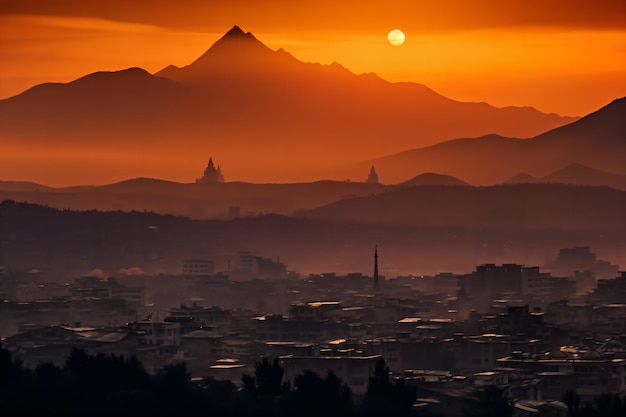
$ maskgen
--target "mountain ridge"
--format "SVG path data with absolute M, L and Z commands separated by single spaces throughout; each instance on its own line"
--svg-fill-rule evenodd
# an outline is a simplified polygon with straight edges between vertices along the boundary
M 626 97 L 615 100 L 598 110 L 568 125 L 557 128 L 528 139 L 520 139 L 491 134 L 479 137 L 456 139 L 421 148 L 411 149 L 398 153 L 366 161 L 356 167 L 361 170 L 374 163 L 381 175 L 386 175 L 394 180 L 423 172 L 437 172 L 461 178 L 474 184 L 487 185 L 499 183 L 520 173 L 525 173 L 532 177 L 543 177 L 558 169 L 576 163 L 600 170 L 626 175 L 626 168 L 621 160 L 626 151 Z M 489 169 L 477 169 L 477 167 L 489 167 Z
M 468 137 L 491 133 L 528 137 L 576 119 L 542 113 L 535 109 L 510 107 L 499 109 L 484 103 L 463 103 L 442 96 L 424 85 L 413 83 L 391 83 L 371 74 L 356 75 L 339 64 L 324 65 L 299 61 L 287 52 L 272 50 L 239 28 L 220 39 L 191 64 L 178 68 L 170 65 L 153 75 L 138 69 L 89 75 L 65 84 L 57 84 L 49 91 L 35 87 L 22 94 L 0 101 L 0 138 L 13 148 L 44 150 L 55 149 L 61 156 L 67 148 L 95 159 L 95 163 L 72 162 L 84 177 L 95 178 L 109 171 L 125 171 L 124 177 L 159 176 L 165 161 L 181 173 L 174 179 L 193 178 L 192 167 L 202 165 L 207 155 L 218 151 L 222 162 L 237 179 L 272 182 L 281 177 L 288 181 L 309 181 L 345 164 L 412 147 L 417 144 L 431 144 L 458 137 Z M 59 175 L 69 161 L 46 160 L 49 176 Z M 14 164 L 11 171 L 0 171 L 0 178 L 27 168 L 28 160 L 22 166 Z M 124 160 L 100 156 L 113 153 L 128 155 Z M 149 169 L 137 167 L 136 160 L 146 161 Z M 13 162 L 21 154 L 6 155 Z M 322 173 L 317 160 L 324 161 Z M 0 167 L 6 161 L 0 156 Z
M 599 186 L 607 186 L 622 190 L 626 190 L 626 175 L 621 175 L 592 168 L 579 163 L 573 163 L 542 177 L 533 177 L 527 174 L 521 173 L 516 175 L 505 182 L 506 184 L 527 183 L 554 183 Z
M 477 187 L 457 186 L 439 186 L 399 188 L 382 193 L 343 200 L 300 213 L 301 217 L 317 220 L 371 224 L 405 225 L 429 227 L 445 227 L 520 228 L 591 229 L 598 227 L 624 227 L 623 214 L 626 210 L 626 192 L 607 187 L 554 184 L 509 184 Z

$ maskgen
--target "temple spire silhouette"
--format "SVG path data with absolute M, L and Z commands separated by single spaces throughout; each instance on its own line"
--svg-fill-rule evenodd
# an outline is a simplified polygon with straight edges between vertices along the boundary
M 377 184 L 379 183 L 378 178 L 378 176 L 375 170 L 375 168 L 372 164 L 372 166 L 367 179 L 366 182 L 366 183 Z
M 219 164 L 216 169 L 212 159 L 210 156 L 208 164 L 201 178 L 196 179 L 196 183 L 209 183 L 224 182 L 224 177 L 221 170 Z

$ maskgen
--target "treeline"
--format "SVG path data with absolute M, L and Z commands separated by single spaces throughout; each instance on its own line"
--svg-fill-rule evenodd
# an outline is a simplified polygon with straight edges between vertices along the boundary
M 74 349 L 61 367 L 48 363 L 39 364 L 35 369 L 27 369 L 5 349 L 0 346 L 0 414 L 8 416 L 127 416 L 242 416 L 247 417 L 280 416 L 340 416 L 344 417 L 393 416 L 432 417 L 439 416 L 413 407 L 417 395 L 416 388 L 402 380 L 392 381 L 388 367 L 382 359 L 377 362 L 374 374 L 369 379 L 366 393 L 361 396 L 354 395 L 349 387 L 331 371 L 323 377 L 308 370 L 296 377 L 293 386 L 283 380 L 284 372 L 277 359 L 271 361 L 264 359 L 256 363 L 253 375 L 243 374 L 241 389 L 231 382 L 207 377 L 198 382 L 193 381 L 184 363 L 168 365 L 154 375 L 149 374 L 136 358 L 101 354 L 92 355 L 81 349 Z M 615 394 L 603 394 L 583 403 L 575 391 L 569 391 L 562 400 L 568 405 L 568 417 L 626 417 L 626 398 Z M 493 387 L 485 387 L 466 399 L 462 415 L 469 417 L 509 417 L 513 415 L 513 402 L 505 397 L 503 390 Z
M 604 393 L 596 397 L 591 401 L 586 401 L 582 402 L 579 395 L 573 390 L 569 390 L 564 396 L 563 400 L 566 404 L 568 408 L 568 417 L 622 417 L 626 416 L 626 396 L 621 396 L 617 394 Z
M 126 358 L 122 356 L 99 354 L 92 355 L 81 349 L 74 349 L 61 367 L 48 363 L 39 364 L 35 369 L 24 368 L 19 360 L 14 360 L 9 351 L 0 348 L 0 409 L 3 415 L 18 416 L 42 415 L 91 416 L 131 415 L 136 416 L 308 416 L 425 416 L 429 414 L 415 412 L 412 407 L 416 397 L 416 388 L 401 381 L 392 381 L 389 376 L 389 369 L 382 360 L 378 362 L 365 394 L 357 399 L 348 386 L 332 372 L 323 376 L 307 371 L 296 377 L 292 386 L 283 380 L 284 372 L 277 359 L 271 361 L 264 359 L 256 364 L 254 375 L 243 374 L 241 389 L 229 381 L 218 380 L 208 377 L 199 382 L 191 381 L 190 374 L 183 363 L 166 366 L 154 375 L 149 374 L 135 357 Z

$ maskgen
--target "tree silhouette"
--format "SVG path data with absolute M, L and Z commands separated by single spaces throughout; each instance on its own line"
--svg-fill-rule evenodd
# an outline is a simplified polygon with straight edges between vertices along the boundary
M 409 415 L 412 413 L 412 407 L 417 397 L 417 392 L 415 387 L 407 384 L 401 379 L 392 384 L 389 369 L 382 358 L 377 361 L 374 374 L 369 380 L 367 390 L 363 402 L 363 413 L 367 415 L 392 415 L 396 416 Z
M 247 374 L 242 374 L 243 391 L 244 395 L 251 403 L 256 405 L 257 413 L 261 415 L 277 415 L 280 409 L 279 404 L 281 397 L 289 391 L 289 385 L 282 382 L 284 373 L 284 369 L 280 366 L 277 357 L 271 364 L 267 358 L 263 358 L 262 361 L 255 364 L 255 372 L 254 376 Z
M 305 371 L 304 373 L 296 376 L 294 380 L 294 390 L 291 396 L 288 409 L 288 414 L 308 417 L 319 416 L 345 416 L 352 413 L 352 393 L 349 387 L 345 384 L 330 370 L 325 379 L 311 371 Z
M 469 417 L 510 417 L 513 413 L 513 404 L 504 394 L 503 390 L 494 386 L 487 386 L 482 389 L 475 391 L 473 396 L 468 399 L 467 401 L 470 407 L 466 414 Z
M 15 380 L 20 373 L 23 372 L 23 363 L 19 360 L 13 360 L 12 356 L 9 350 L 4 349 L 0 342 L 0 393 L 9 386 L 13 380 Z
M 622 398 L 617 394 L 603 393 L 598 396 L 594 397 L 594 407 L 596 415 L 608 417 L 622 417 L 626 416 L 626 396 Z
M 593 401 L 587 401 L 581 406 L 580 401 L 580 397 L 575 390 L 568 390 L 562 398 L 568 407 L 568 417 L 621 417 L 626 416 L 626 396 L 622 397 L 618 394 L 604 393 L 594 397 Z
M 284 374 L 284 369 L 279 365 L 278 358 L 273 359 L 275 360 L 271 364 L 267 358 L 263 358 L 262 361 L 255 364 L 255 373 L 253 377 L 246 374 L 242 377 L 244 385 L 244 389 L 255 394 L 259 397 L 264 398 L 275 398 L 284 393 L 289 389 L 288 385 L 282 382 Z

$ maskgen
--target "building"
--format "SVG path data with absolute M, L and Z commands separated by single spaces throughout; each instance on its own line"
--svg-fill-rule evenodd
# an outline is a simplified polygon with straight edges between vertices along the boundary
M 350 355 L 348 351 L 343 353 L 337 352 L 329 352 L 323 355 L 321 351 L 318 356 L 283 356 L 278 359 L 285 372 L 283 377 L 293 385 L 296 376 L 301 374 L 308 370 L 313 372 L 324 378 L 331 371 L 349 387 L 356 394 L 362 394 L 366 392 L 369 379 L 374 373 L 376 363 L 381 357 L 378 355 Z
M 224 177 L 221 170 L 220 166 L 215 167 L 211 156 L 208 163 L 208 164 L 201 178 L 196 179 L 196 183 L 224 183 Z
M 539 267 L 524 267 L 522 271 L 521 279 L 522 283 L 521 288 L 522 295 L 545 302 L 552 297 L 554 289 L 554 284 L 552 276 L 548 273 L 540 272 Z
M 0 299 L 4 300 L 19 301 L 23 302 L 32 301 L 37 298 L 40 278 L 42 272 L 35 268 L 31 268 L 25 271 L 12 271 L 5 267 L 0 265 Z
M 551 270 L 557 275 L 562 276 L 572 276 L 577 271 L 592 271 L 596 279 L 609 279 L 617 275 L 619 267 L 613 264 L 608 261 L 597 259 L 597 255 L 591 251 L 590 247 L 577 247 L 560 249 L 558 256 L 551 266 Z
M 372 166 L 368 176 L 366 183 L 373 184 L 377 184 L 379 183 L 378 176 L 373 165 Z
M 593 293 L 593 298 L 599 302 L 612 303 L 626 303 L 626 271 L 622 271 L 619 276 L 613 279 L 605 279 L 597 281 L 597 287 Z
M 267 278 L 283 278 L 287 276 L 287 269 L 286 265 L 278 260 L 275 261 L 272 259 L 254 255 L 248 251 L 239 252 L 239 258 L 238 269 L 234 275 L 243 278 L 252 278 L 256 277 Z
M 168 316 L 163 320 L 166 322 L 175 323 L 179 323 L 181 327 L 181 331 L 184 333 L 206 327 L 214 328 L 218 328 L 222 331 L 230 329 L 231 325 L 231 311 L 223 309 L 217 306 L 211 307 L 206 307 L 194 303 L 190 306 L 183 304 L 178 307 L 170 309 Z
M 543 381 L 542 388 L 544 399 L 561 399 L 566 391 L 574 389 L 584 399 L 590 399 L 602 393 L 613 393 L 622 395 L 626 393 L 626 360 L 615 357 L 614 353 L 587 348 L 582 348 L 563 346 L 541 354 L 525 354 L 519 351 L 512 352 L 510 356 L 499 358 L 498 362 L 502 367 L 518 369 L 533 372 Z
M 125 285 L 120 283 L 114 278 L 103 279 L 95 276 L 86 276 L 75 279 L 73 284 L 69 288 L 69 292 L 72 298 L 76 300 L 82 300 L 99 299 L 104 300 L 108 299 L 113 300 L 124 300 L 134 311 L 141 311 L 145 305 L 145 289 L 142 287 L 134 287 Z
M 206 276 L 214 274 L 214 262 L 209 259 L 191 259 L 183 262 L 183 275 L 188 276 Z

